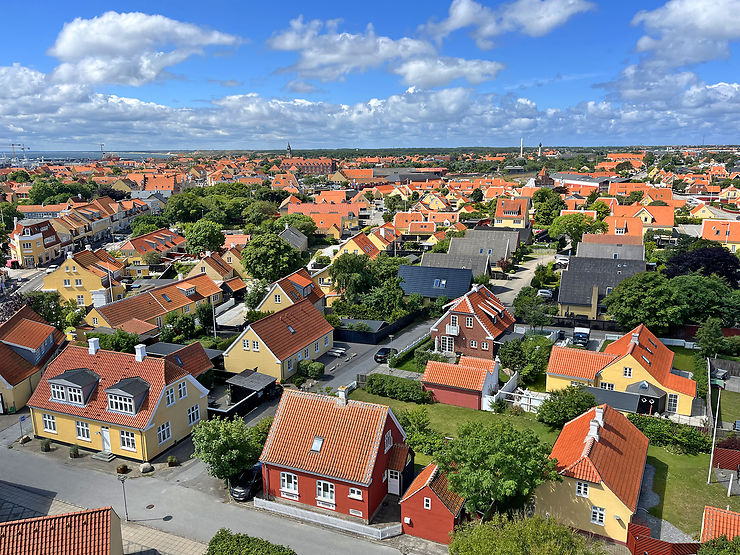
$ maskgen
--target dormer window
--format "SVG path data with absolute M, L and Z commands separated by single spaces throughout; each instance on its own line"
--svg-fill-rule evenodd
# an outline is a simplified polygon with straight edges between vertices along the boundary
M 51 399 L 59 401 L 66 401 L 66 387 L 56 384 L 50 384 L 51 394 Z
M 135 414 L 134 402 L 132 397 L 128 397 L 114 394 L 108 394 L 108 410 L 130 414 Z
M 83 405 L 83 394 L 81 388 L 77 388 L 69 387 L 67 390 L 68 402 Z

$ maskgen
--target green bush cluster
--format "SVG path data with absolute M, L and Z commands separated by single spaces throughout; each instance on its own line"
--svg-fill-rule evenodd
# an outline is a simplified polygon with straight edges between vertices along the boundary
M 444 362 L 447 362 L 447 358 L 440 353 L 436 353 L 428 350 L 425 348 L 421 347 L 414 350 L 414 363 L 418 371 L 424 371 L 429 360 Z
M 707 397 L 708 389 L 707 362 L 703 356 L 696 354 L 693 358 L 694 369 L 693 374 L 693 378 L 697 385 L 697 396 L 703 399 Z
M 250 536 L 246 534 L 236 534 L 227 529 L 221 528 L 209 542 L 206 555 L 239 555 L 243 554 L 266 555 L 296 555 L 296 552 L 290 548 L 280 545 L 273 544 L 263 539 Z
M 711 449 L 711 437 L 694 427 L 680 424 L 664 419 L 638 414 L 628 414 L 628 419 L 643 433 L 647 436 L 652 445 L 665 447 L 670 450 L 683 454 L 709 453 Z
M 431 394 L 423 390 L 420 381 L 411 380 L 382 374 L 373 374 L 368 377 L 365 389 L 370 393 L 403 401 L 423 404 L 431 402 Z

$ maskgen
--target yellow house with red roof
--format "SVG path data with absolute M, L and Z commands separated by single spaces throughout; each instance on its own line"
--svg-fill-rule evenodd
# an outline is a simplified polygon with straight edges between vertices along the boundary
M 553 447 L 550 458 L 557 460 L 557 470 L 563 481 L 547 481 L 538 487 L 535 494 L 535 513 L 571 527 L 624 544 L 627 540 L 627 527 L 636 511 L 649 443 L 648 438 L 641 432 L 621 413 L 604 403 L 566 423 Z
M 584 385 L 595 397 L 622 411 L 647 414 L 664 413 L 691 416 L 693 402 L 696 395 L 696 382 L 688 377 L 687 373 L 673 369 L 674 353 L 669 349 L 644 325 L 640 325 L 611 344 L 602 352 L 585 351 L 566 347 L 553 347 L 548 364 L 546 391 L 556 391 L 572 385 Z
M 305 267 L 271 284 L 264 298 L 255 309 L 262 312 L 276 312 L 293 305 L 305 299 L 309 299 L 322 314 L 325 307 L 325 295 L 323 290 L 315 284 Z
M 343 254 L 352 254 L 359 255 L 364 254 L 368 256 L 372 259 L 375 259 L 381 251 L 378 248 L 364 233 L 360 232 L 339 246 L 337 252 L 333 257 L 332 261 Z
M 54 272 L 44 275 L 42 291 L 57 291 L 64 301 L 73 301 L 78 306 L 88 306 L 105 304 L 124 298 L 127 289 L 119 280 L 123 272 L 124 266 L 121 262 L 112 257 L 103 248 L 96 251 L 84 250 L 69 256 Z

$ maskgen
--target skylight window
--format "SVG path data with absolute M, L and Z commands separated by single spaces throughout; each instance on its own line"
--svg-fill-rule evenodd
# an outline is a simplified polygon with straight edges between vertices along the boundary
M 435 279 L 433 285 L 434 288 L 445 288 L 446 286 L 446 279 Z
M 651 362 L 647 359 L 648 358 L 644 356 L 646 355 L 641 355 L 644 361 L 649 365 L 651 365 Z
M 171 302 L 171 300 L 167 294 L 162 294 L 162 296 L 167 302 Z
M 320 452 L 323 445 L 324 439 L 324 437 L 319 436 L 315 436 L 312 443 L 311 450 L 313 452 Z
M 291 334 L 294 334 L 295 332 L 294 328 L 290 325 L 287 325 L 288 329 Z

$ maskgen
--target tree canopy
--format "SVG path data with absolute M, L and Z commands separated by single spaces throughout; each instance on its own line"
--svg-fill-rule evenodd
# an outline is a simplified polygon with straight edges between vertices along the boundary
M 133 354 L 135 351 L 135 346 L 140 343 L 139 336 L 134 333 L 128 333 L 118 328 L 113 334 L 95 333 L 87 333 L 87 337 L 97 337 L 99 340 L 99 347 L 104 350 L 110 350 L 125 353 L 129 353 Z
M 284 215 L 278 218 L 275 223 L 275 228 L 278 233 L 284 229 L 286 224 L 290 225 L 305 235 L 309 239 L 316 233 L 317 227 L 315 221 L 309 216 L 304 214 L 294 213 Z
M 707 276 L 714 274 L 724 278 L 735 289 L 738 285 L 738 273 L 740 269 L 740 260 L 733 254 L 723 247 L 718 245 L 713 245 L 709 247 L 701 247 L 677 254 L 669 259 L 663 272 L 669 278 L 698 271 Z
M 214 222 L 206 220 L 199 220 L 189 228 L 185 235 L 187 242 L 187 249 L 189 253 L 196 254 L 208 251 L 217 251 L 225 243 L 225 237 L 221 230 L 221 226 Z
M 64 302 L 58 292 L 54 291 L 35 291 L 27 293 L 24 297 L 26 301 L 32 309 L 46 320 L 50 324 L 63 331 L 70 326 L 75 326 L 79 324 L 84 316 L 85 312 L 85 307 L 78 307 L 75 302 L 71 300 Z
M 582 239 L 584 233 L 601 233 L 607 231 L 607 225 L 602 221 L 598 220 L 594 220 L 589 216 L 585 214 L 568 214 L 558 217 L 553 221 L 549 232 L 551 237 L 558 237 L 566 234 L 570 239 L 573 249 Z
M 582 414 L 598 404 L 594 396 L 582 387 L 578 386 L 568 386 L 566 388 L 554 391 L 550 395 L 539 407 L 537 413 L 537 419 L 555 428 L 562 428 L 564 424 Z
M 166 217 L 159 215 L 144 214 L 137 216 L 132 220 L 130 225 L 132 233 L 132 237 L 137 237 L 162 228 L 166 228 L 170 225 Z
M 545 374 L 549 360 L 552 344 L 546 336 L 532 334 L 520 339 L 516 339 L 503 344 L 498 353 L 502 366 L 518 372 L 523 383 L 532 383 Z
M 368 290 L 376 284 L 376 280 L 374 275 L 370 268 L 371 261 L 369 257 L 365 254 L 356 255 L 351 253 L 344 253 L 337 257 L 329 270 L 329 274 L 332 278 L 335 289 L 341 292 L 346 299 L 351 301 L 360 295 L 359 294 Z
M 244 248 L 242 254 L 242 260 L 245 267 L 249 269 L 250 274 L 257 279 L 264 279 L 270 282 L 275 281 L 298 269 L 304 265 L 300 252 L 291 246 L 288 242 L 274 234 L 262 234 L 252 239 Z
M 536 221 L 538 226 L 546 226 L 552 224 L 555 219 L 559 217 L 560 211 L 567 208 L 566 204 L 556 192 L 548 188 L 539 188 L 532 196 L 533 205 L 536 211 Z
M 556 312 L 556 307 L 544 298 L 537 296 L 537 290 L 532 287 L 528 286 L 520 290 L 513 302 L 514 311 L 516 317 L 535 328 L 550 324 L 552 321 L 552 317 Z

